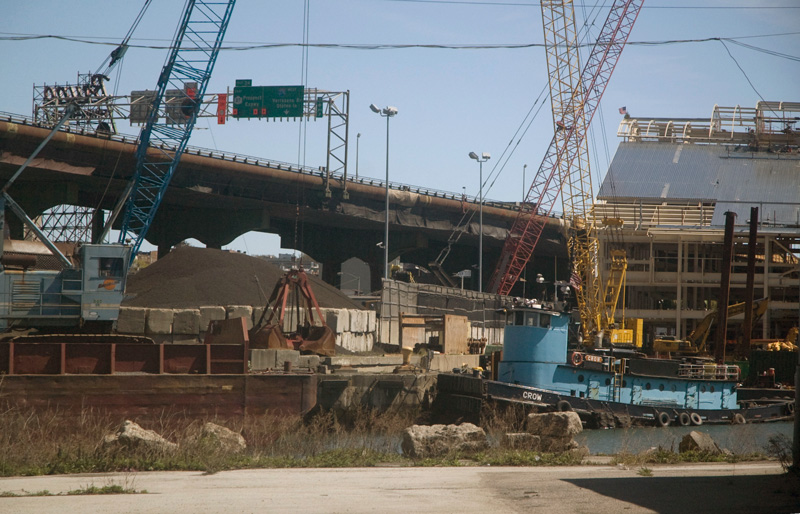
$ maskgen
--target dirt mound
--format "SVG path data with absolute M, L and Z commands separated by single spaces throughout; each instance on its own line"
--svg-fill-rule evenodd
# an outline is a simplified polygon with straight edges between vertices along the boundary
M 284 275 L 280 268 L 261 258 L 219 250 L 188 247 L 179 247 L 165 257 L 129 277 L 123 306 L 159 308 L 197 308 L 201 306 L 214 306 L 241 305 L 264 306 L 275 285 Z M 312 288 L 321 308 L 362 308 L 335 288 L 315 276 L 309 276 Z

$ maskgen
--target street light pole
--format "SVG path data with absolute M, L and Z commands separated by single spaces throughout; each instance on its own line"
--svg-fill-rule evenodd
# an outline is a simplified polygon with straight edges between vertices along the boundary
M 482 292 L 482 285 L 483 241 L 483 195 L 482 164 L 490 159 L 490 154 L 485 152 L 480 156 L 474 152 L 470 152 L 469 157 L 475 160 L 479 163 L 479 179 L 480 183 L 479 192 L 479 266 L 479 292 Z
M 359 175 L 359 165 L 358 167 L 359 159 L 359 143 L 361 134 L 357 132 L 357 138 L 356 159 L 356 165 L 355 176 L 355 180 L 358 181 Z
M 526 187 L 527 183 L 526 182 L 526 172 L 527 164 L 524 164 L 523 169 L 523 183 L 522 194 L 522 198 L 523 204 L 526 197 L 526 192 L 527 194 Z M 356 170 L 358 169 L 356 166 Z M 356 173 L 357 175 L 357 170 Z
M 386 169 L 385 192 L 385 221 L 384 244 L 384 278 L 388 280 L 389 276 L 388 256 L 389 252 L 388 242 L 389 236 L 389 119 L 398 113 L 397 108 L 389 106 L 380 109 L 375 104 L 371 104 L 370 109 L 381 116 L 386 118 L 387 122 L 386 135 Z

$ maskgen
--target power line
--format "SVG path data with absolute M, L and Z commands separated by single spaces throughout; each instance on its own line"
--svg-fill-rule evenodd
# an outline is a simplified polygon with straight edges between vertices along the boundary
M 543 43 L 505 44 L 344 44 L 340 43 L 334 44 L 319 43 L 315 44 L 305 43 L 254 43 L 246 45 L 221 47 L 221 51 L 245 51 L 300 47 L 305 48 L 362 50 L 438 49 L 449 50 L 494 50 L 503 49 L 507 50 L 537 48 L 545 47 Z M 800 62 L 800 57 L 793 56 L 741 43 L 736 40 L 740 39 L 784 36 L 800 34 L 800 32 L 731 37 L 713 37 L 697 39 L 690 39 L 628 42 L 627 46 L 662 46 L 678 44 L 684 44 L 703 43 L 715 41 L 725 41 L 777 57 Z M 109 41 L 97 41 L 69 36 L 51 35 L 14 35 L 10 36 L 0 36 L 0 41 L 19 41 L 45 39 L 54 39 L 93 45 L 118 45 Z M 164 50 L 170 47 L 159 45 L 127 45 L 134 48 Z M 589 47 L 593 43 L 582 43 L 579 47 Z

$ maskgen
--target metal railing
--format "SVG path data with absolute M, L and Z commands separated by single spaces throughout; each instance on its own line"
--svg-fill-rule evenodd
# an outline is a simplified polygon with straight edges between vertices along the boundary
M 679 368 L 679 376 L 681 377 L 708 380 L 738 380 L 740 375 L 740 368 L 735 365 L 720 365 L 711 363 L 709 364 L 681 364 Z

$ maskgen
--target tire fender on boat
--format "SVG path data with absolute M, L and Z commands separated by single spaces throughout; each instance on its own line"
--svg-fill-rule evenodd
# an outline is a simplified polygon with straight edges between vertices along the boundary
M 668 426 L 670 424 L 671 420 L 669 413 L 663 411 L 656 414 L 656 422 L 657 422 L 659 426 L 664 427 Z
M 789 415 L 793 414 L 795 411 L 795 406 L 794 402 L 790 402 L 786 404 L 786 408 Z
M 560 412 L 566 412 L 571 411 L 573 410 L 571 405 L 568 401 L 564 400 L 560 400 L 557 404 L 557 410 Z
M 582 353 L 580 352 L 573 352 L 571 356 L 571 361 L 572 365 L 576 366 L 580 366 L 583 362 L 584 361 L 584 357 Z
M 699 426 L 703 424 L 702 418 L 701 417 L 698 413 L 694 412 L 690 414 L 690 419 L 692 424 L 696 426 Z
M 691 418 L 689 414 L 690 413 L 682 412 L 678 417 L 679 424 L 682 426 L 689 426 L 691 423 Z
M 732 424 L 740 425 L 741 424 L 746 424 L 746 418 L 740 413 L 735 413 L 732 419 Z

